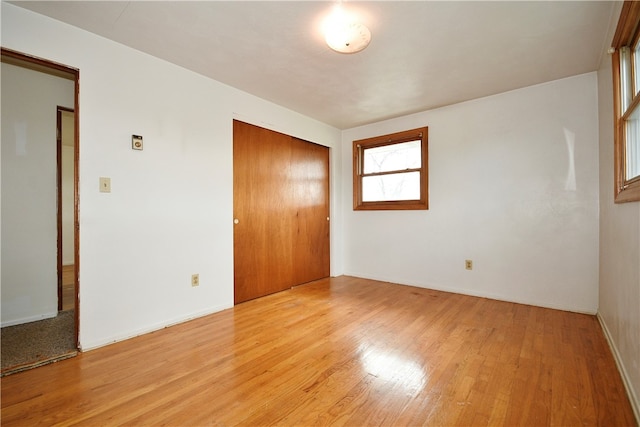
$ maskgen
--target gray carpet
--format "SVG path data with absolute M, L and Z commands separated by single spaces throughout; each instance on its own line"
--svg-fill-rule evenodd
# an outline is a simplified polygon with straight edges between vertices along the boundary
M 61 311 L 56 317 L 39 321 L 1 328 L 1 369 L 0 376 L 6 375 L 73 356 L 77 354 L 77 350 L 75 342 L 75 310 Z

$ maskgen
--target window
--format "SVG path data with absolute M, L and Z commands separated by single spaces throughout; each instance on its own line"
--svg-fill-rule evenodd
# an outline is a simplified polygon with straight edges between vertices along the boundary
M 427 127 L 361 140 L 353 141 L 353 172 L 354 194 L 354 210 L 407 210 L 428 209 L 428 184 Z
M 613 54 L 614 104 L 615 123 L 614 144 L 615 150 L 614 163 L 615 183 L 615 203 L 640 201 L 640 29 L 638 25 L 640 21 L 640 2 L 626 1 L 623 6 L 614 38 L 613 43 L 615 50 Z

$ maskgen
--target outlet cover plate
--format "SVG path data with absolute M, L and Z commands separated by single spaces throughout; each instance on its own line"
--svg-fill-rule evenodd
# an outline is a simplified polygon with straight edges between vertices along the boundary
M 108 177 L 100 177 L 99 180 L 99 186 L 100 192 L 106 193 L 110 193 L 111 191 L 111 185 L 110 178 Z

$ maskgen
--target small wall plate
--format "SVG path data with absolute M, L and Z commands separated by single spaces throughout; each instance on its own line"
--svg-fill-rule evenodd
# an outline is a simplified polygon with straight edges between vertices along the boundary
M 143 150 L 143 137 L 138 135 L 132 135 L 132 149 L 137 150 Z

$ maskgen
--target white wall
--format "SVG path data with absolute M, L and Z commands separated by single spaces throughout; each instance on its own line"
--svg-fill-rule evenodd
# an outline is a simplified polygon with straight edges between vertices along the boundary
M 80 70 L 79 124 L 80 224 L 80 341 L 84 350 L 233 306 L 232 119 L 237 118 L 330 147 L 340 146 L 340 131 L 324 124 L 158 59 L 81 30 L 2 2 L 2 46 L 76 67 Z M 340 274 L 338 237 L 341 199 L 332 198 L 332 274 Z M 340 150 L 332 150 L 332 186 L 340 179 Z M 112 193 L 98 192 L 99 177 L 111 177 Z M 132 151 L 131 134 L 144 136 L 144 151 Z M 200 287 L 192 288 L 190 282 L 191 273 L 200 273 Z
M 349 130 L 343 133 L 344 263 L 345 274 L 586 313 L 596 313 L 598 301 L 598 167 L 597 80 L 595 72 Z M 429 211 L 352 211 L 351 141 L 422 126 L 429 126 Z M 473 259 L 473 271 L 464 270 L 464 259 Z
M 612 68 L 610 57 L 605 55 L 598 73 L 599 125 L 600 149 L 600 250 L 599 303 L 598 316 L 609 339 L 625 380 L 637 416 L 640 420 L 640 231 L 640 202 L 614 204 L 613 109 Z M 619 13 L 613 17 L 611 28 L 615 29 Z
M 2 303 L 1 317 L 2 327 L 55 316 L 57 312 L 57 222 L 56 177 L 56 126 L 57 106 L 74 107 L 74 85 L 72 81 L 3 63 L 1 67 L 2 93 L 2 157 L 1 161 L 2 187 L 2 212 L 1 285 Z

